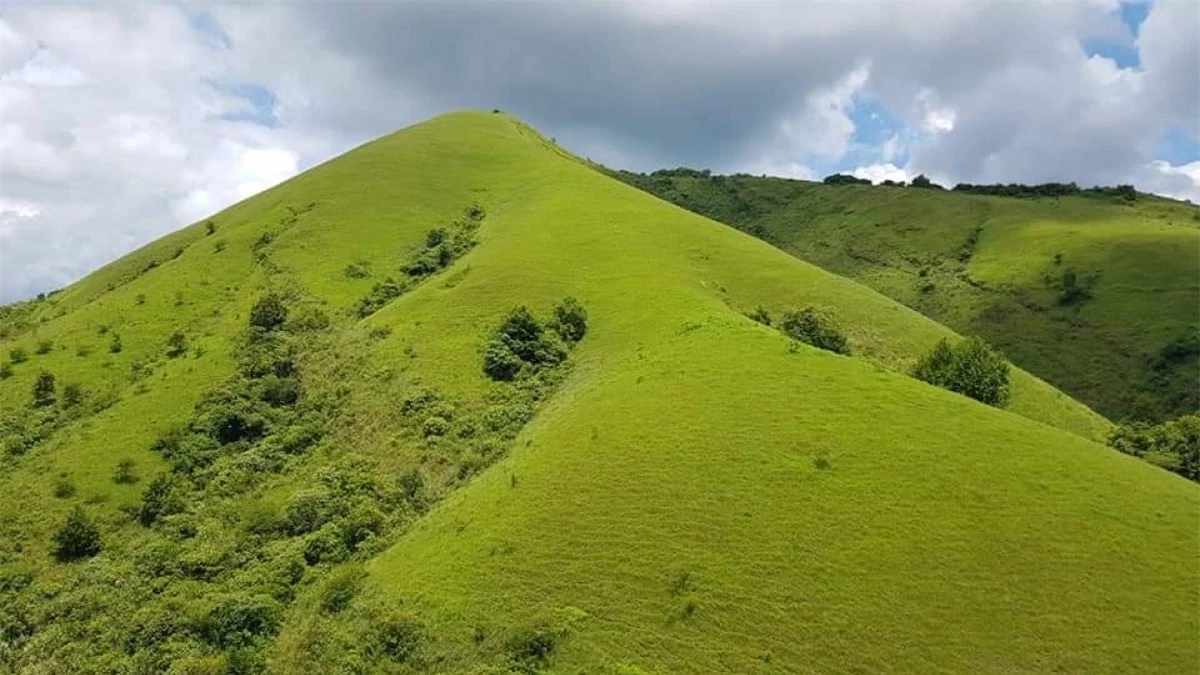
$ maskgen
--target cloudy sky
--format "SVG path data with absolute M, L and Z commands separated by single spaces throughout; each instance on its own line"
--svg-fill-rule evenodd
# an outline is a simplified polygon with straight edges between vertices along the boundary
M 942 182 L 1074 181 L 1084 184 L 1132 182 L 1145 190 L 1200 201 L 1200 2 L 1033 1 L 783 2 L 648 0 L 597 2 L 350 2 L 267 4 L 118 3 L 72 4 L 0 1 L 0 301 L 11 301 L 67 284 L 115 257 L 378 135 L 451 109 L 499 107 L 516 114 L 574 151 L 613 166 L 642 170 L 679 165 L 807 178 L 843 171 L 879 180 L 925 173 Z

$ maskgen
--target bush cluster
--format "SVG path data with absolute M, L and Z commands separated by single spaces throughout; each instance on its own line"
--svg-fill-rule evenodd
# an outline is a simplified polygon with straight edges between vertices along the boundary
M 813 308 L 809 307 L 796 311 L 786 312 L 779 321 L 779 329 L 792 338 L 818 348 L 840 354 L 848 355 L 850 351 L 847 338 L 833 326 L 830 320 Z
M 413 260 L 401 268 L 405 276 L 401 281 L 390 276 L 375 285 L 369 293 L 359 301 L 358 312 L 360 317 L 369 316 L 425 279 L 448 267 L 456 260 L 467 253 L 475 244 L 475 234 L 484 219 L 484 210 L 479 205 L 472 205 L 464 209 L 463 214 L 448 226 L 435 228 L 427 233 L 424 247 Z
M 54 535 L 55 553 L 60 560 L 69 561 L 93 556 L 100 552 L 102 545 L 99 531 L 80 506 L 76 506 L 69 514 L 64 524 Z
M 1009 392 L 1009 364 L 982 339 L 971 337 L 952 346 L 947 339 L 940 340 L 929 353 L 919 361 L 913 372 L 914 377 L 926 382 L 967 396 L 990 405 L 1002 405 L 1007 399 Z
M 1108 444 L 1121 452 L 1135 456 L 1196 482 L 1200 482 L 1200 414 L 1190 414 L 1156 425 L 1136 421 L 1119 425 L 1108 435 Z
M 523 372 L 557 365 L 566 359 L 569 349 L 585 336 L 587 329 L 587 312 L 574 298 L 567 297 L 554 307 L 554 319 L 545 325 L 525 306 L 517 307 L 506 316 L 485 351 L 483 368 L 485 373 L 493 379 L 503 381 L 513 380 Z

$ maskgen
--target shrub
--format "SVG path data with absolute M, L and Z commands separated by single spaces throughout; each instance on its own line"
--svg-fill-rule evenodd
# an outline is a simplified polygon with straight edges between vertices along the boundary
M 934 183 L 927 177 L 923 174 L 921 174 L 912 179 L 910 186 L 914 188 L 929 189 L 939 189 L 937 190 L 945 189 L 940 185 Z
M 52 373 L 43 370 L 37 376 L 32 389 L 32 405 L 35 407 L 45 407 L 53 404 L 56 399 L 56 378 Z
M 182 512 L 186 507 L 176 488 L 174 480 L 168 474 L 159 474 L 147 487 L 142 496 L 142 503 L 138 510 L 137 516 L 139 521 L 145 526 L 149 526 L 160 518 Z
M 7 362 L 0 363 L 0 380 L 7 379 L 13 375 L 12 363 L 5 361 Z
M 983 340 L 973 337 L 953 346 L 945 339 L 940 340 L 928 354 L 920 360 L 913 371 L 913 375 L 921 380 L 991 405 L 1001 405 L 1006 401 L 1009 391 L 1009 364 Z
M 96 555 L 102 547 L 99 531 L 86 515 L 81 506 L 76 506 L 69 514 L 64 524 L 54 535 L 56 547 L 55 553 L 60 560 L 65 561 L 75 560 Z
M 9 361 L 13 364 L 18 364 L 27 361 L 28 357 L 27 353 L 23 348 L 15 347 L 9 350 Z
M 216 224 L 210 220 L 205 222 L 205 226 L 206 236 L 210 236 L 216 232 L 217 228 Z
M 268 374 L 262 381 L 260 397 L 264 402 L 276 407 L 293 405 L 300 399 L 301 393 L 299 382 L 294 377 L 280 377 L 274 374 Z
M 1200 414 L 1190 414 L 1156 425 L 1135 421 L 1122 424 L 1113 429 L 1107 440 L 1109 445 L 1124 453 L 1139 457 L 1191 480 L 1200 482 Z
M 343 274 L 346 278 L 353 279 L 360 279 L 370 277 L 370 272 L 368 268 L 367 263 L 363 262 L 348 263 L 343 270 Z
M 38 345 L 35 351 L 36 354 L 41 355 L 47 354 L 53 350 L 53 342 L 50 340 L 43 340 L 38 343 Z
M 250 326 L 267 331 L 272 331 L 282 326 L 287 319 L 288 309 L 281 298 L 276 293 L 269 293 L 257 301 L 251 309 L 249 317 Z
M 280 604 L 275 600 L 267 596 L 258 595 L 244 598 L 234 596 L 225 598 L 212 607 L 200 623 L 199 632 L 203 639 L 210 644 L 223 648 L 237 647 L 251 644 L 258 636 L 269 636 L 277 631 L 282 614 Z
M 411 661 L 417 656 L 423 640 L 423 631 L 421 625 L 413 619 L 399 614 L 392 614 L 375 620 L 377 646 L 383 654 L 398 662 L 404 662 Z
M 791 338 L 825 350 L 840 354 L 849 354 L 850 352 L 846 338 L 830 324 L 828 320 L 811 307 L 806 309 L 785 313 L 779 323 L 780 329 Z
M 167 342 L 168 349 L 166 353 L 168 357 L 175 358 L 181 356 L 187 352 L 187 339 L 185 334 L 181 330 L 176 330 L 170 337 Z
M 1089 288 L 1079 282 L 1077 273 L 1074 270 L 1068 269 L 1064 271 L 1060 284 L 1060 293 L 1058 299 L 1058 303 L 1062 305 L 1074 305 L 1079 304 L 1091 298 L 1091 292 Z
M 566 297 L 554 307 L 555 318 L 553 325 L 554 329 L 566 343 L 571 344 L 576 343 L 584 337 L 587 331 L 587 324 L 588 316 L 586 311 L 580 303 L 573 297 Z
M 484 371 L 492 380 L 507 381 L 514 379 L 524 365 L 522 360 L 504 343 L 494 340 L 487 348 L 484 354 Z
M 434 248 L 442 244 L 447 239 L 447 232 L 445 228 L 436 228 L 429 231 L 426 236 L 426 248 Z
M 761 324 L 768 326 L 772 326 L 772 318 L 768 310 L 761 306 L 760 306 L 746 315 L 751 319 Z
M 146 300 L 145 294 L 138 293 L 135 298 L 136 305 L 144 305 Z
M 83 402 L 84 395 L 82 387 L 77 383 L 67 383 L 63 389 L 63 404 L 67 407 L 75 407 L 79 405 Z
M 322 591 L 320 601 L 321 608 L 324 612 L 334 614 L 340 612 L 348 607 L 361 586 L 364 575 L 360 568 L 352 566 L 350 568 L 340 571 L 327 581 Z
M 110 353 L 120 353 L 123 348 L 122 340 L 119 334 L 114 332 L 111 337 L 109 347 Z
M 539 626 L 521 632 L 509 639 L 506 644 L 506 650 L 514 668 L 519 672 L 538 672 L 550 667 L 562 633 L 545 626 Z
M 120 484 L 131 484 L 137 482 L 138 478 L 134 472 L 135 464 L 131 459 L 122 459 L 119 463 L 114 473 L 113 482 Z
M 76 489 L 73 483 L 66 479 L 60 479 L 55 483 L 53 495 L 57 498 L 70 498 L 75 494 Z
M 446 436 L 450 429 L 450 422 L 443 417 L 435 415 L 427 418 L 423 424 L 423 433 L 426 438 Z

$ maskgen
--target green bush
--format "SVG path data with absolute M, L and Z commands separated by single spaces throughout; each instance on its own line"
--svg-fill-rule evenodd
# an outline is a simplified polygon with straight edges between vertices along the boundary
M 288 315 L 288 309 L 280 296 L 274 293 L 269 293 L 258 300 L 251 309 L 249 317 L 249 323 L 252 328 L 257 328 L 267 332 L 283 327 Z
M 18 364 L 27 361 L 28 357 L 27 353 L 23 348 L 15 347 L 9 350 L 9 361 L 13 364 Z
M 179 357 L 186 353 L 187 349 L 187 337 L 182 331 L 177 330 L 168 338 L 167 345 L 167 356 L 173 358 Z
M 338 613 L 347 608 L 361 587 L 364 576 L 362 569 L 356 566 L 350 566 L 349 568 L 341 570 L 329 578 L 321 592 L 320 604 L 322 611 L 332 614 Z
M 299 382 L 294 377 L 280 377 L 274 374 L 270 374 L 262 379 L 260 394 L 261 400 L 276 407 L 293 405 L 299 401 L 301 394 Z
M 80 384 L 76 383 L 67 383 L 63 389 L 63 405 L 67 407 L 74 407 L 78 406 L 83 402 L 84 394 L 83 390 Z
M 554 307 L 555 318 L 553 325 L 554 329 L 565 342 L 569 344 L 576 343 L 584 337 L 587 331 L 587 324 L 588 316 L 586 311 L 574 297 L 566 297 Z
M 1156 425 L 1136 421 L 1122 424 L 1113 429 L 1108 438 L 1108 444 L 1121 452 L 1141 458 L 1196 482 L 1200 482 L 1200 414 L 1190 414 Z
M 558 324 L 553 325 L 557 330 L 548 330 L 525 306 L 518 306 L 506 316 L 484 353 L 484 372 L 495 380 L 513 380 L 527 366 L 531 369 L 554 366 L 566 359 L 568 347 L 557 331 Z M 567 323 L 562 329 L 572 336 L 582 337 L 586 330 L 586 312 L 573 301 L 569 304 L 565 301 L 560 306 Z
M 0 364 L 0 380 L 7 379 L 13 375 L 12 363 L 6 361 Z
M 829 351 L 840 354 L 850 354 L 850 349 L 845 336 L 832 326 L 828 319 L 820 314 L 814 308 L 806 308 L 799 311 L 788 312 L 783 315 L 779 323 L 779 328 L 790 337 L 801 342 Z
M 32 405 L 35 407 L 45 407 L 54 404 L 56 397 L 56 379 L 54 375 L 47 371 L 39 372 L 32 388 Z
M 159 474 L 150 483 L 142 495 L 142 502 L 137 513 L 138 520 L 145 526 L 149 526 L 159 519 L 163 517 L 183 512 L 185 508 L 185 503 L 172 477 L 166 474 Z
M 772 318 L 768 310 L 761 306 L 760 306 L 751 312 L 747 313 L 747 317 L 761 324 L 768 326 L 772 326 Z
M 208 643 L 221 648 L 231 648 L 252 644 L 257 638 L 273 635 L 278 629 L 282 613 L 282 609 L 278 602 L 268 596 L 257 595 L 245 598 L 234 596 L 224 598 L 211 608 L 198 626 L 200 635 Z
M 113 482 L 120 484 L 130 484 L 135 483 L 139 480 L 134 471 L 135 463 L 129 459 L 122 459 L 119 463 L 114 473 Z
M 43 340 L 38 343 L 35 353 L 39 355 L 49 354 L 53 349 L 53 342 L 50 340 Z
M 54 535 L 54 541 L 56 545 L 55 554 L 61 561 L 69 561 L 93 556 L 100 552 L 102 545 L 99 531 L 86 515 L 81 506 L 76 506 L 69 514 L 63 525 Z
M 418 657 L 424 638 L 424 632 L 420 623 L 409 617 L 398 614 L 391 614 L 374 620 L 376 635 L 376 644 L 382 653 L 393 660 L 401 663 L 414 661 Z
M 1000 406 L 1007 400 L 1009 392 L 1009 364 L 983 340 L 973 337 L 952 346 L 946 339 L 940 340 L 928 354 L 919 361 L 913 371 L 914 377 L 926 382 L 967 396 L 990 405 Z
M 111 337 L 109 348 L 110 353 L 120 353 L 123 348 L 122 340 L 119 334 L 114 332 Z

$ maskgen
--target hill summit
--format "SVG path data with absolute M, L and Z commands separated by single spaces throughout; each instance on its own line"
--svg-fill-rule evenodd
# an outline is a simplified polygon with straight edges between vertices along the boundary
M 91 672 L 403 672 L 1192 671 L 1198 667 L 1200 488 L 1100 444 L 1110 423 L 1042 381 L 1014 367 L 1007 398 L 993 407 L 909 377 L 913 365 L 952 331 L 874 291 L 609 178 L 504 113 L 464 112 L 442 116 L 379 139 L 137 251 L 42 301 L 6 309 L 3 350 L 19 353 L 0 389 L 7 454 L 0 469 L 0 662 L 16 670 Z M 821 349 L 796 339 L 781 319 L 819 330 Z

